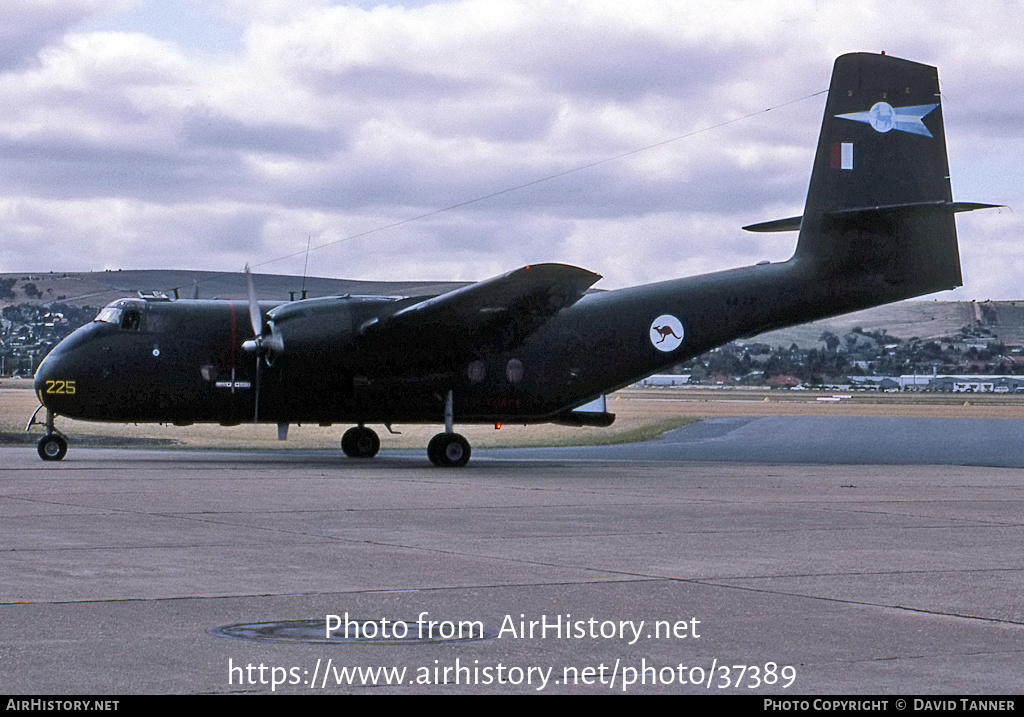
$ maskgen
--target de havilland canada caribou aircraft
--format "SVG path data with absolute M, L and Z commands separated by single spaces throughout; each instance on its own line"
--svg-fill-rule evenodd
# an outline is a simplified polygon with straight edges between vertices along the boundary
M 45 460 L 63 459 L 68 443 L 54 425 L 55 415 L 96 421 L 237 424 L 246 421 L 276 423 L 283 438 L 290 423 L 354 423 L 340 441 L 348 456 L 371 457 L 379 450 L 379 437 L 364 424 L 444 423 L 426 448 L 430 461 L 437 466 L 463 466 L 471 456 L 468 441 L 453 430 L 453 423 L 551 423 L 606 426 L 615 419 L 605 408 L 604 395 L 731 340 L 962 285 L 954 213 L 995 206 L 952 201 L 936 68 L 888 56 L 859 53 L 840 56 L 835 64 L 803 215 L 745 227 L 748 231 L 799 231 L 796 250 L 789 260 L 611 291 L 587 291 L 601 276 L 581 268 L 557 263 L 535 264 L 434 296 L 346 295 L 275 303 L 258 301 L 247 269 L 249 301 L 118 299 L 55 347 L 38 368 L 34 385 L 47 419 L 37 452 Z

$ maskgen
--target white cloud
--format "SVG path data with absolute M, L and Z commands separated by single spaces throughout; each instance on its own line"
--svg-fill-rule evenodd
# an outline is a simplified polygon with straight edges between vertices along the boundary
M 0 72 L 7 71 L 32 64 L 36 59 L 38 52 L 61 37 L 72 28 L 88 18 L 124 4 L 124 0 L 6 0 L 0 6 Z
M 1020 196 L 1020 128 L 1024 59 L 1013 17 L 1001 0 L 936 4 L 803 0 L 717 3 L 523 0 L 388 4 L 236 0 L 204 5 L 203 12 L 235 27 L 240 39 L 233 51 L 201 52 L 187 42 L 188 27 L 160 28 L 161 16 L 184 22 L 195 12 L 144 13 L 150 0 L 140 0 L 106 30 L 101 19 L 120 4 L 111 0 L 6 4 L 0 12 L 0 37 L 12 37 L 13 59 L 0 61 L 0 202 L 21 218 L 5 227 L 0 271 L 181 266 L 183 261 L 228 270 L 295 252 L 311 234 L 323 272 L 355 278 L 481 278 L 531 261 L 571 261 L 604 274 L 616 286 L 785 257 L 793 241 L 741 233 L 741 225 L 800 213 L 820 121 L 823 96 L 760 112 L 826 88 L 834 55 L 851 50 L 881 50 L 940 66 L 956 198 L 1013 204 Z M 1012 239 L 1015 228 L 1004 214 L 988 220 L 980 237 L 962 230 L 965 273 L 993 249 L 1010 256 L 1003 262 L 979 263 L 988 299 L 1018 296 L 1011 268 L 1023 252 Z M 715 129 L 415 222 L 404 220 L 717 125 Z M 339 239 L 397 222 L 401 225 L 344 242 Z M 40 245 L 61 264 L 39 267 Z M 146 18 L 133 31 L 125 18 Z

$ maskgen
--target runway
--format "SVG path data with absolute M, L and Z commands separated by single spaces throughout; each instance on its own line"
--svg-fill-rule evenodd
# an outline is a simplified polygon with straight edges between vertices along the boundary
M 667 433 L 659 440 L 624 446 L 509 450 L 487 454 L 511 458 L 641 461 L 723 461 L 756 463 L 926 465 L 994 466 L 1024 468 L 1024 421 L 999 418 L 929 418 L 781 416 L 765 417 L 729 417 L 707 418 L 696 424 Z
M 46 465 L 28 447 L 0 447 L 0 691 L 13 694 L 252 693 L 672 693 L 770 695 L 839 694 L 1018 694 L 1024 667 L 1024 483 L 1017 437 L 1024 422 L 927 419 L 744 419 L 716 419 L 673 432 L 660 442 L 605 448 L 478 451 L 466 469 L 432 469 L 421 451 L 386 453 L 368 462 L 324 452 L 133 451 L 72 448 L 64 462 Z M 392 630 L 388 640 L 276 641 L 223 637 L 224 632 L 266 637 L 295 638 L 301 620 L 317 625 L 303 635 L 317 640 L 328 615 L 347 616 L 365 632 Z M 411 639 L 428 626 L 448 640 Z

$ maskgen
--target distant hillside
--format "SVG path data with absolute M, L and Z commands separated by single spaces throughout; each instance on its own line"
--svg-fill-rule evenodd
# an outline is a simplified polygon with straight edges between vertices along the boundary
M 788 347 L 794 343 L 801 347 L 820 347 L 820 337 L 825 330 L 842 337 L 857 326 L 867 332 L 883 330 L 893 337 L 931 339 L 954 336 L 965 327 L 982 328 L 1005 344 L 1024 345 L 1024 301 L 971 302 L 905 301 L 808 324 L 766 333 L 743 342 Z M 0 307 L 27 302 L 43 304 L 58 301 L 77 306 L 101 307 L 118 298 L 137 295 L 139 291 L 161 291 L 172 297 L 176 287 L 181 298 L 190 298 L 197 287 L 200 298 L 246 299 L 245 279 L 241 272 L 213 272 L 178 270 L 126 270 L 97 272 L 0 273 Z M 423 295 L 440 293 L 461 286 L 465 282 L 374 282 L 307 277 L 304 283 L 309 297 L 349 294 Z M 256 273 L 254 282 L 261 300 L 288 300 L 291 291 L 298 296 L 303 284 L 302 277 Z
M 124 271 L 21 273 L 0 274 L 0 307 L 26 302 L 47 303 L 58 301 L 77 306 L 101 307 L 118 298 L 137 296 L 137 292 L 159 291 L 173 297 L 175 288 L 181 298 L 191 298 L 197 289 L 200 298 L 246 299 L 246 282 L 242 272 L 213 272 L 178 270 L 122 270 Z M 379 294 L 398 293 L 404 295 L 436 294 L 463 284 L 447 282 L 373 282 L 306 277 L 305 286 L 309 297 L 349 294 Z M 260 300 L 289 300 L 291 291 L 298 297 L 303 286 L 303 277 L 267 274 L 254 274 L 254 284 Z
M 821 333 L 828 331 L 841 337 L 857 326 L 867 332 L 885 330 L 888 335 L 904 339 L 917 338 L 928 340 L 955 336 L 966 327 L 985 329 L 994 338 L 1008 345 L 1024 345 L 1024 301 L 951 302 L 947 301 L 917 301 L 909 300 L 781 330 L 769 332 L 747 340 L 742 343 L 763 343 L 773 346 L 789 346 L 794 343 L 801 347 L 819 347 Z

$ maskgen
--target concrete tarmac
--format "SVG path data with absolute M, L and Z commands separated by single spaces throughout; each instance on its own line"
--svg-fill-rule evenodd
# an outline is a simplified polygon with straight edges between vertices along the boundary
M 545 451 L 479 451 L 465 469 L 432 469 L 422 451 L 386 453 L 366 462 L 332 453 L 72 450 L 62 463 L 42 463 L 30 447 L 0 447 L 0 694 L 254 693 L 683 693 L 770 696 L 831 695 L 1019 694 L 1024 668 L 1024 475 L 1009 459 L 1024 421 L 1003 421 L 989 457 L 954 466 L 915 461 L 882 464 L 865 437 L 891 442 L 893 434 L 930 435 L 937 444 L 953 444 L 967 427 L 937 419 L 868 419 L 856 429 L 810 418 L 839 461 L 823 460 L 800 419 L 714 419 L 640 446 Z M 808 443 L 807 461 L 784 453 L 757 462 L 740 447 Z M 328 614 L 352 620 L 353 639 L 324 641 Z

